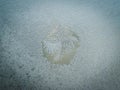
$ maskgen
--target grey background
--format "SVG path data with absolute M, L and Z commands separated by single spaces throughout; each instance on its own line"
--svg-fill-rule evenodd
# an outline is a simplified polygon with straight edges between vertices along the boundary
M 0 0 L 0 90 L 119 90 L 120 88 L 120 29 L 120 0 L 63 0 L 59 1 L 55 0 Z M 48 62 L 42 55 L 41 42 L 45 37 L 51 30 L 50 25 L 55 23 L 59 23 L 63 25 L 67 25 L 72 27 L 72 30 L 78 33 L 80 37 L 81 41 L 80 40 L 81 45 L 74 59 L 70 65 L 53 65 Z

